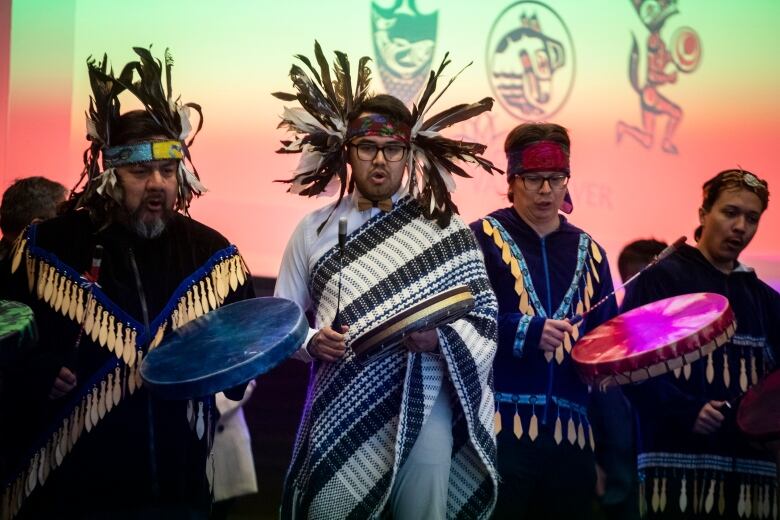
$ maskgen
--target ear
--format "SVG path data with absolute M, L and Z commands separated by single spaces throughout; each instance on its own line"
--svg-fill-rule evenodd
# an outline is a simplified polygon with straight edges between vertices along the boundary
M 707 213 L 704 209 L 703 207 L 700 207 L 698 211 L 699 215 L 699 221 L 700 225 L 703 225 L 704 223 L 704 219 Z

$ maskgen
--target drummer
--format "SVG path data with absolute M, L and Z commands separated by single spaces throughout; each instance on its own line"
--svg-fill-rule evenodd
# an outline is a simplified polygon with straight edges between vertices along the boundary
M 593 448 L 593 435 L 587 411 L 589 401 L 588 388 L 577 376 L 569 354 L 578 337 L 616 314 L 616 305 L 613 298 L 590 314 L 575 327 L 568 320 L 612 291 L 612 280 L 605 252 L 590 235 L 569 223 L 559 212 L 571 213 L 573 206 L 567 187 L 570 175 L 570 139 L 566 129 L 554 123 L 525 123 L 514 128 L 505 139 L 510 207 L 497 210 L 470 225 L 484 253 L 488 273 L 499 302 L 499 344 L 494 366 L 496 398 L 495 426 L 498 446 L 498 463 L 501 480 L 495 518 L 588 518 L 595 495 L 596 471 Z
M 415 142 L 413 116 L 401 101 L 391 96 L 357 94 L 355 107 L 342 122 L 346 135 L 334 127 L 331 137 L 339 135 L 340 143 L 325 153 L 305 151 L 300 164 L 332 164 L 329 176 L 350 164 L 351 177 L 341 179 L 341 189 L 351 188 L 347 196 L 307 215 L 295 230 L 287 246 L 277 280 L 276 295 L 294 300 L 314 316 L 314 327 L 298 358 L 313 362 L 312 381 L 283 495 L 282 518 L 370 518 L 387 510 L 394 519 L 443 519 L 453 514 L 471 518 L 487 518 L 494 504 L 496 483 L 489 374 L 495 347 L 495 302 L 472 234 L 453 211 L 441 174 L 447 170 L 427 169 L 424 190 L 436 189 L 437 205 L 411 196 L 402 182 L 413 148 L 437 160 L 454 159 L 450 151 L 472 154 L 465 146 L 483 147 L 439 137 L 450 152 L 438 154 Z M 459 284 L 469 284 L 477 307 L 465 318 L 433 330 L 413 334 L 405 344 L 405 349 L 361 368 L 348 347 L 350 340 L 425 297 Z M 343 264 L 339 258 L 337 237 L 340 219 L 347 220 L 348 233 Z M 326 176 L 301 194 L 318 194 L 330 179 Z M 300 192 L 308 182 L 302 173 L 291 191 Z M 311 127 L 293 129 L 310 139 Z M 344 325 L 340 329 L 331 327 L 338 313 Z M 320 121 L 328 120 L 323 114 L 310 114 Z
M 694 362 L 689 371 L 667 374 L 626 390 L 639 417 L 639 446 L 638 469 L 644 501 L 640 504 L 649 517 L 687 518 L 692 516 L 730 518 L 770 518 L 769 510 L 776 507 L 776 470 L 770 454 L 757 451 L 737 431 L 734 420 L 736 404 L 746 390 L 775 368 L 780 355 L 780 295 L 759 279 L 754 270 L 739 261 L 739 256 L 755 235 L 769 199 L 767 182 L 747 170 L 733 169 L 721 172 L 704 184 L 695 247 L 684 246 L 666 260 L 647 271 L 627 293 L 622 307 L 626 310 L 657 300 L 686 293 L 709 292 L 726 296 L 736 317 L 737 329 L 732 339 L 709 356 Z
M 141 385 L 137 370 L 144 354 L 172 328 L 219 305 L 253 296 L 252 286 L 235 274 L 245 266 L 237 251 L 222 235 L 187 216 L 190 199 L 205 190 L 185 159 L 192 136 L 188 109 L 164 97 L 160 71 L 147 49 L 135 49 L 142 59 L 134 73 L 143 104 L 150 109 L 119 113 L 119 83 L 105 73 L 107 67 L 91 61 L 87 64 L 93 92 L 88 124 L 90 142 L 80 191 L 72 194 L 63 215 L 28 228 L 17 243 L 13 257 L 15 297 L 32 305 L 40 328 L 40 347 L 25 360 L 26 385 L 15 389 L 14 397 L 24 402 L 27 416 L 2 421 L 19 429 L 14 452 L 25 456 L 13 473 L 4 477 L 1 504 L 14 512 L 17 501 L 28 518 L 207 518 L 212 500 L 205 469 L 215 422 L 212 396 L 196 402 L 153 400 Z M 103 247 L 102 264 L 95 270 L 92 261 L 98 245 Z M 91 294 L 82 272 L 98 278 Z

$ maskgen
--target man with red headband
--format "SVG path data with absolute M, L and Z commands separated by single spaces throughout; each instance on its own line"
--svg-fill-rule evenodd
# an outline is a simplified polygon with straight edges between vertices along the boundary
M 708 292 L 726 296 L 736 319 L 736 331 L 730 340 L 709 354 L 675 372 L 665 374 L 626 389 L 638 417 L 638 469 L 640 485 L 640 513 L 649 518 L 778 518 L 777 470 L 771 454 L 759 448 L 738 430 L 735 419 L 737 405 L 748 390 L 776 369 L 780 353 L 780 295 L 760 279 L 753 269 L 739 261 L 739 256 L 753 239 L 769 200 L 768 183 L 750 172 L 738 168 L 721 172 L 703 185 L 703 201 L 698 211 L 700 225 L 695 232 L 696 246 L 683 246 L 667 259 L 646 271 L 626 293 L 623 310 L 628 310 L 658 300 L 689 293 Z
M 468 227 L 454 213 L 447 186 L 456 160 L 469 159 L 492 170 L 492 165 L 480 157 L 483 145 L 451 140 L 439 134 L 435 115 L 428 122 L 421 119 L 439 74 L 434 75 L 413 115 L 399 99 L 385 94 L 367 98 L 365 59 L 360 60 L 356 93 L 352 92 L 346 58 L 338 53 L 339 67 L 320 75 L 328 100 L 308 89 L 309 82 L 295 81 L 300 94 L 276 96 L 301 102 L 302 108 L 285 109 L 284 125 L 295 131 L 297 141 L 285 142 L 286 150 L 304 153 L 290 191 L 313 196 L 334 179 L 346 196 L 304 217 L 287 245 L 277 280 L 276 295 L 296 301 L 313 316 L 311 333 L 297 357 L 313 363 L 309 392 L 283 494 L 281 518 L 375 518 L 387 514 L 400 519 L 489 518 L 496 496 L 495 446 L 492 433 L 492 391 L 489 383 L 495 344 L 495 301 L 477 246 Z M 387 319 L 434 295 L 460 285 L 468 285 L 475 298 L 475 308 L 459 320 L 409 336 L 396 352 L 369 362 L 359 362 L 351 346 L 362 334 L 383 327 Z M 447 125 L 490 109 L 490 98 L 474 104 L 452 107 Z M 339 247 L 340 221 L 346 224 L 343 256 Z M 294 67 L 290 76 L 300 79 L 301 69 Z M 327 76 L 338 78 L 335 86 L 326 81 Z
M 572 225 L 559 212 L 571 213 L 573 206 L 567 187 L 570 175 L 568 134 L 562 126 L 546 123 L 527 123 L 512 129 L 506 140 L 510 207 L 496 211 L 470 225 L 484 253 L 486 267 L 499 304 L 499 344 L 494 365 L 496 398 L 495 421 L 498 449 L 498 464 L 501 480 L 495 518 L 587 518 L 592 507 L 596 473 L 595 468 L 593 434 L 587 412 L 589 391 L 576 374 L 570 354 L 573 345 L 580 336 L 616 314 L 614 299 L 597 309 L 575 326 L 568 319 L 589 309 L 591 305 L 612 291 L 611 275 L 604 251 L 588 234 Z

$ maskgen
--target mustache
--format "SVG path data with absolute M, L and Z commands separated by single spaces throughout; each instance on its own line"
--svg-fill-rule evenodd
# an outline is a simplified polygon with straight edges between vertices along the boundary
M 169 202 L 167 195 L 164 191 L 160 190 L 155 190 L 144 194 L 142 198 L 142 202 L 153 201 L 159 201 L 161 200 L 166 203 Z

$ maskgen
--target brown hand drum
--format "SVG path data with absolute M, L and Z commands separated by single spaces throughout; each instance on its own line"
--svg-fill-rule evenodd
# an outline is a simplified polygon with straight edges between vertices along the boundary
M 431 329 L 450 323 L 464 316 L 474 308 L 475 302 L 470 289 L 465 285 L 460 285 L 433 295 L 393 315 L 379 325 L 365 332 L 353 340 L 350 345 L 355 354 L 356 361 L 364 365 L 371 362 L 385 357 L 401 349 L 401 344 L 408 335 L 414 332 Z
M 584 379 L 602 389 L 612 385 L 639 382 L 671 371 L 678 370 L 709 354 L 729 340 L 736 330 L 735 319 L 727 299 L 723 296 L 712 293 L 694 293 L 672 297 L 647 304 L 615 317 L 594 329 L 580 339 L 572 351 L 572 357 Z

